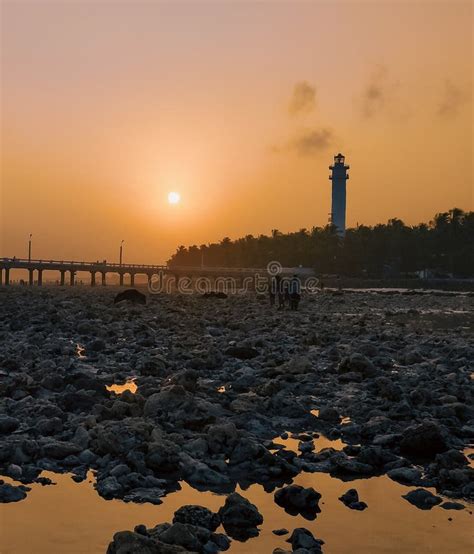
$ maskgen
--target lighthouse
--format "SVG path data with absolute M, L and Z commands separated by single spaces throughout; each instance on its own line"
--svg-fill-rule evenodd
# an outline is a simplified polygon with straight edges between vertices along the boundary
M 331 222 L 337 229 L 338 235 L 343 236 L 345 235 L 346 218 L 346 180 L 350 177 L 347 173 L 349 166 L 345 164 L 345 156 L 339 153 L 334 156 L 334 164 L 328 167 L 332 172 L 329 178 L 332 182 L 332 197 Z

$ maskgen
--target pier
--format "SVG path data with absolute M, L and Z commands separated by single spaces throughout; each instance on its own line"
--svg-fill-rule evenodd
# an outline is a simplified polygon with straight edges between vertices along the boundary
M 134 286 L 136 275 L 145 275 L 150 283 L 154 277 L 162 279 L 165 275 L 174 278 L 177 285 L 181 277 L 252 277 L 257 274 L 266 275 L 266 269 L 252 268 L 186 267 L 180 267 L 163 265 L 141 264 L 110 263 L 105 260 L 92 262 L 76 261 L 31 259 L 14 258 L 0 258 L 0 285 L 7 286 L 11 284 L 10 270 L 25 270 L 27 274 L 27 284 L 32 285 L 43 286 L 43 271 L 57 271 L 59 276 L 58 285 L 63 286 L 67 285 L 74 286 L 77 282 L 77 273 L 82 272 L 89 273 L 91 287 L 99 284 L 103 286 L 107 285 L 107 275 L 111 273 L 119 275 L 119 285 L 123 287 L 126 281 L 130 286 Z

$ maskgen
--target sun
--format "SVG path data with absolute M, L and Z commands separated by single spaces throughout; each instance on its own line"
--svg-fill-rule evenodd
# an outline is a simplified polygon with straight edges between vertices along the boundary
M 168 197 L 168 203 L 171 204 L 177 204 L 180 202 L 181 198 L 179 193 L 177 192 L 169 192 Z

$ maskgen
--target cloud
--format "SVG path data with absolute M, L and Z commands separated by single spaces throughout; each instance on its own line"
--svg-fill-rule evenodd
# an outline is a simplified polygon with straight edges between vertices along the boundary
M 438 115 L 445 118 L 454 117 L 459 113 L 462 107 L 469 99 L 469 94 L 448 80 L 446 80 L 442 99 L 437 110 Z
M 313 127 L 302 129 L 284 143 L 279 145 L 273 145 L 270 150 L 274 153 L 294 152 L 302 156 L 308 156 L 315 155 L 331 146 L 334 138 L 333 131 L 328 127 L 323 126 L 319 127 L 313 126 Z M 295 84 L 288 108 L 290 114 L 294 116 L 312 112 L 316 106 L 316 88 L 306 81 L 300 81 Z
M 386 67 L 382 65 L 378 65 L 372 74 L 367 85 L 362 94 L 362 112 L 365 117 L 370 118 L 383 110 L 386 104 L 392 88 L 388 81 L 388 71 Z
M 295 84 L 292 96 L 289 105 L 289 113 L 292 115 L 297 115 L 311 112 L 315 109 L 316 103 L 316 89 L 307 82 L 306 81 L 302 81 Z
M 327 149 L 332 144 L 334 136 L 332 130 L 324 127 L 324 128 L 307 129 L 289 143 L 289 148 L 295 151 L 300 155 L 304 156 L 309 155 L 313 155 Z

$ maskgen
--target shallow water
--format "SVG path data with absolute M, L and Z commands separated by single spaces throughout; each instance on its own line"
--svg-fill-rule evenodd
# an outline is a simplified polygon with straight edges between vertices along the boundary
M 402 498 L 410 489 L 392 481 L 386 476 L 346 483 L 322 473 L 310 474 L 305 473 L 299 475 L 293 482 L 307 487 L 312 486 L 322 494 L 320 505 L 322 511 L 315 521 L 308 521 L 300 516 L 291 516 L 273 502 L 273 494 L 265 493 L 261 485 L 253 485 L 244 491 L 236 489 L 257 506 L 265 519 L 260 536 L 243 543 L 233 541 L 229 552 L 243 554 L 268 553 L 277 547 L 288 548 L 285 538 L 274 536 L 271 530 L 284 527 L 290 531 L 296 527 L 307 527 L 317 537 L 325 540 L 324 554 L 397 554 L 401 553 L 420 554 L 447 553 L 472 554 L 474 547 L 472 528 L 474 516 L 467 511 L 446 511 L 438 507 L 428 511 L 419 510 Z M 93 489 L 91 473 L 88 481 L 77 484 L 67 475 L 60 475 L 44 472 L 44 476 L 52 478 L 58 485 L 50 486 L 33 485 L 25 501 L 0 505 L 1 541 L 1 554 L 103 554 L 116 531 L 130 529 L 141 523 L 150 527 L 162 522 L 171 521 L 174 511 L 184 504 L 199 504 L 216 511 L 224 502 L 226 497 L 208 492 L 199 492 L 182 482 L 182 490 L 165 496 L 163 505 L 125 503 L 119 500 L 103 500 Z M 349 510 L 337 498 L 351 487 L 357 488 L 361 499 L 369 505 L 364 512 Z
M 78 343 L 76 345 L 75 353 L 76 351 L 76 356 L 80 359 L 84 359 L 86 358 L 85 351 L 85 347 L 82 345 Z
M 470 446 L 464 449 L 463 453 L 466 457 L 468 459 L 469 465 L 470 467 L 474 468 L 474 458 L 470 458 L 469 456 L 474 456 L 474 445 L 470 445 Z
M 315 447 L 315 452 L 319 452 L 325 448 L 332 448 L 335 450 L 342 450 L 346 444 L 340 439 L 331 440 L 322 435 L 312 440 Z M 298 446 L 300 442 L 300 439 L 293 438 L 290 436 L 285 439 L 278 437 L 272 439 L 273 443 L 278 444 L 284 446 L 286 450 L 289 450 L 298 454 L 302 453 L 298 450 Z
M 106 389 L 111 392 L 113 392 L 118 395 L 128 390 L 132 393 L 134 393 L 137 391 L 138 387 L 135 382 L 135 378 L 131 378 L 126 380 L 123 384 L 114 384 L 106 386 Z

